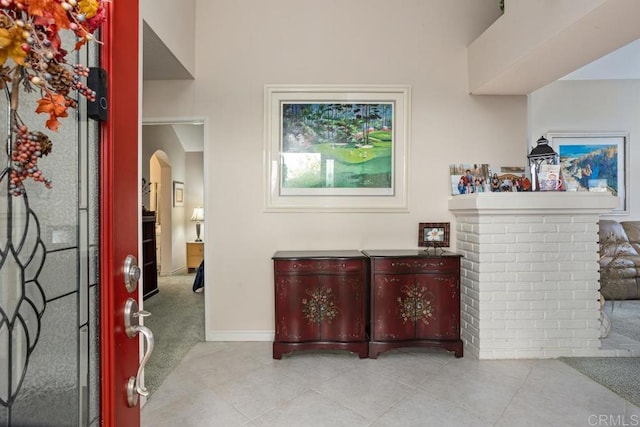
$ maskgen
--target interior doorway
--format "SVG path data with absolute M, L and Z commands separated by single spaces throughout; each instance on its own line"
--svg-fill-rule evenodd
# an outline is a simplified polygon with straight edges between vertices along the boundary
M 171 225 L 172 221 L 171 200 L 172 196 L 171 189 L 172 173 L 170 160 L 168 154 L 161 150 L 154 152 L 149 161 L 149 210 L 155 212 L 156 222 L 155 221 L 157 272 L 159 276 L 170 275 L 172 263 L 172 229 Z M 163 224 L 168 224 L 163 233 Z
M 189 323 L 189 328 L 202 327 L 202 340 L 205 339 L 206 294 L 190 292 L 195 273 L 188 274 L 187 257 L 188 244 L 196 240 L 196 223 L 191 220 L 194 208 L 205 206 L 206 191 L 204 157 L 205 145 L 204 141 L 205 129 L 205 119 L 143 120 L 139 174 L 150 182 L 148 196 L 143 198 L 143 203 L 156 213 L 156 232 L 159 293 L 146 300 L 142 308 L 151 312 L 151 316 L 145 321 L 152 329 L 156 338 L 156 347 L 148 365 L 148 377 L 144 381 L 151 386 L 160 384 L 164 378 L 155 378 L 159 375 L 166 375 L 167 370 L 164 366 L 160 369 L 153 366 L 154 361 L 162 365 L 178 363 L 174 350 L 162 346 L 161 341 L 174 341 L 179 338 L 174 329 L 176 323 L 184 323 L 185 319 L 179 318 L 185 313 L 200 313 L 198 321 Z M 206 242 L 207 213 L 205 209 L 204 220 L 201 224 L 201 239 Z M 195 304 L 201 304 L 191 310 L 183 305 L 193 295 L 197 297 Z M 165 286 L 180 286 L 181 293 L 168 288 L 163 292 Z M 177 183 L 182 192 L 180 200 L 176 200 Z M 180 333 L 179 337 L 184 338 L 185 333 Z M 170 307 L 165 313 L 163 307 Z M 166 303 L 173 297 L 173 302 Z M 166 331 L 162 326 L 167 325 Z

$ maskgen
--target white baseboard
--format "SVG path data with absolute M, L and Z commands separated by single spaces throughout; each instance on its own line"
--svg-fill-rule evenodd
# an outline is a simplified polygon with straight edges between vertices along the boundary
M 206 341 L 267 341 L 269 342 L 274 340 L 275 332 L 273 331 L 212 331 L 207 333 L 206 337 Z

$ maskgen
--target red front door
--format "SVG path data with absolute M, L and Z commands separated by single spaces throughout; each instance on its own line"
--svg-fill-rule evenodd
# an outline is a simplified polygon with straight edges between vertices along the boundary
M 139 207 L 138 200 L 139 185 L 138 176 L 138 148 L 140 121 L 139 102 L 139 14 L 138 0 L 114 0 L 105 3 L 108 11 L 107 20 L 102 29 L 101 65 L 107 71 L 108 87 L 108 119 L 102 124 L 101 133 L 101 331 L 102 426 L 138 426 L 140 422 L 140 402 L 130 408 L 127 397 L 127 384 L 130 378 L 136 376 L 139 363 L 139 338 L 127 338 L 124 329 L 124 309 L 127 298 L 138 300 L 138 291 L 128 292 L 125 286 L 123 267 L 127 255 L 137 256 Z

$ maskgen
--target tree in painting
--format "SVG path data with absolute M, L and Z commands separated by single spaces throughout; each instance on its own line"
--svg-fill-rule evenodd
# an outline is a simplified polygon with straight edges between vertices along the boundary
M 284 159 L 283 186 L 295 188 L 342 187 L 371 188 L 391 188 L 392 182 L 393 124 L 393 103 L 284 103 L 282 109 L 282 150 Z M 330 171 L 331 181 L 327 180 L 327 168 L 335 168 Z

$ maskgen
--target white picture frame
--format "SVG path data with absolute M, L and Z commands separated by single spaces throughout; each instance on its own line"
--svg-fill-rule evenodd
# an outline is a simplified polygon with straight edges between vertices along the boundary
M 629 132 L 548 132 L 546 137 L 553 149 L 558 153 L 560 161 L 560 169 L 563 181 L 563 186 L 566 191 L 592 191 L 597 192 L 608 191 L 619 198 L 619 205 L 610 214 L 629 214 L 628 188 L 629 182 L 629 158 L 628 154 L 629 138 Z M 592 168 L 593 158 L 603 150 L 607 150 L 609 154 L 605 157 L 612 160 L 600 165 L 599 160 L 595 160 L 596 164 Z M 607 186 L 603 180 L 608 181 Z
M 410 115 L 410 87 L 406 85 L 266 85 L 264 89 L 264 158 L 265 212 L 315 211 L 336 212 L 408 212 L 408 196 L 407 192 Z M 339 122 L 335 117 L 348 109 L 346 120 L 343 115 Z M 339 181 L 346 175 L 355 179 Z M 354 173 L 356 163 L 362 172 Z M 291 172 L 298 167 L 301 172 Z

